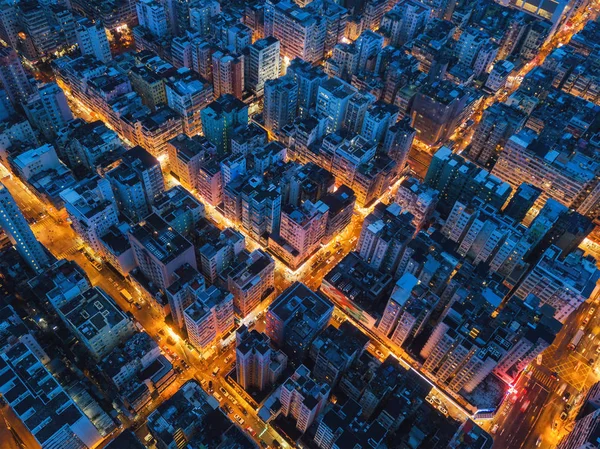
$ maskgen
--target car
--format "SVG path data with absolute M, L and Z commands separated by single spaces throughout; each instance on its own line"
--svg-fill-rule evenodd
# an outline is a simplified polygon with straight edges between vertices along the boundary
M 141 310 L 142 308 L 142 307 L 139 303 L 135 302 L 134 305 L 137 310 Z
M 214 392 L 213 394 L 216 399 L 217 399 L 219 403 L 220 402 L 224 399 L 223 398 L 218 392 Z
M 557 421 L 553 421 L 552 425 L 551 427 L 553 431 L 556 431 L 558 427 L 558 423 Z
M 595 362 L 595 359 L 591 358 L 589 359 L 588 360 L 588 364 L 589 366 L 593 366 Z
M 568 418 L 568 414 L 566 412 L 562 412 L 560 416 L 560 418 L 563 422 L 564 421 Z
M 278 440 L 273 440 L 273 445 L 276 449 L 277 448 L 281 447 L 281 445 Z
M 225 363 L 228 364 L 230 362 L 231 358 L 231 356 L 227 356 L 225 359 Z
M 265 449 L 269 447 L 269 446 L 264 440 L 260 440 L 260 443 L 261 447 L 265 448 Z
M 541 445 L 543 441 L 541 436 L 539 436 L 536 441 L 535 446 L 537 447 L 541 446 Z
M 496 434 L 497 430 L 498 430 L 499 426 L 500 425 L 496 424 L 491 428 L 491 432 L 493 435 Z
M 565 402 L 568 402 L 569 401 L 571 397 L 571 393 L 567 391 L 568 392 L 565 392 L 562 398 Z
M 245 429 L 253 436 L 255 436 L 256 435 L 256 431 L 250 426 L 249 426 Z
M 235 414 L 234 417 L 237 422 L 241 425 L 243 426 L 245 422 L 246 421 L 237 414 Z
M 219 387 L 219 391 L 225 395 L 226 396 L 228 396 L 228 392 L 226 391 L 224 387 L 220 386 L 222 387 Z
M 525 412 L 529 406 L 530 404 L 530 400 L 526 400 L 528 401 L 525 401 L 521 407 L 520 411 L 523 412 Z
M 383 358 L 384 356 L 384 354 L 379 350 L 375 350 L 375 353 L 378 357 Z
M 242 413 L 242 414 L 246 416 L 247 415 L 247 411 L 245 409 L 241 409 Z
M 213 390 L 213 384 L 212 380 L 209 380 L 208 383 L 208 388 L 209 392 L 212 392 Z
M 238 404 L 238 402 L 234 399 L 236 398 L 231 397 L 231 400 L 233 404 L 237 406 Z

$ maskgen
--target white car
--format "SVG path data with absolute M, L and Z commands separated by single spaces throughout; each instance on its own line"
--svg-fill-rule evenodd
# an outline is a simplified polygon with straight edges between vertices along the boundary
M 237 422 L 242 426 L 243 426 L 245 421 L 243 420 L 245 419 L 241 418 L 238 414 L 235 414 L 234 417 Z

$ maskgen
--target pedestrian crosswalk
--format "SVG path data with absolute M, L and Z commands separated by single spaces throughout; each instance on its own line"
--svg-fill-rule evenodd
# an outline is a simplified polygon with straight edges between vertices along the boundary
M 56 258 L 60 260 L 63 259 L 68 259 L 69 257 L 77 252 L 78 248 L 76 245 L 74 245 L 68 249 L 67 250 L 55 255 Z
M 552 390 L 559 387 L 560 383 L 557 378 L 553 375 L 544 371 L 538 370 L 540 369 L 533 368 L 532 372 L 532 376 L 536 382 Z

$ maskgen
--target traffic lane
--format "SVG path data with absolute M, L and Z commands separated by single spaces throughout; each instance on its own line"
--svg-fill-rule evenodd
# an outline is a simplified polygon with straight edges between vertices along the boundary
M 535 425 L 540 413 L 549 396 L 549 390 L 542 385 L 536 382 L 534 385 L 529 387 L 525 394 L 517 398 L 504 420 L 504 425 L 501 430 L 497 433 L 494 443 L 493 449 L 516 449 L 522 447 Z
M 256 414 L 256 411 L 252 409 L 240 395 L 232 389 L 224 378 L 220 376 L 213 376 L 206 373 L 213 371 L 209 369 L 196 373 L 196 378 L 207 383 L 211 380 L 213 387 L 213 395 L 223 409 L 226 404 L 231 410 L 230 414 L 224 410 L 231 420 L 245 429 L 249 427 L 253 430 L 253 437 L 258 443 L 261 439 L 271 445 L 273 440 L 280 440 L 282 439 L 273 433 L 272 429 L 268 429 L 264 432 L 266 425 Z M 241 418 L 243 425 L 234 418 L 236 414 Z M 222 393 L 221 387 L 228 393 L 228 398 Z M 235 403 L 231 400 L 235 399 Z M 221 400 L 216 397 L 217 395 Z M 262 433 L 262 436 L 258 436 Z
M 21 420 L 17 416 L 11 408 L 7 405 L 0 405 L 0 449 L 38 449 L 41 447 L 37 441 Z
M 523 447 L 525 448 L 534 447 L 540 437 L 541 443 L 540 448 L 547 449 L 553 448 L 562 435 L 568 433 L 565 426 L 569 421 L 562 421 L 560 417 L 565 405 L 560 397 L 553 395 L 541 410 L 540 416 L 536 423 L 535 427 L 528 437 L 525 441 Z M 553 423 L 556 423 L 555 427 L 553 429 Z

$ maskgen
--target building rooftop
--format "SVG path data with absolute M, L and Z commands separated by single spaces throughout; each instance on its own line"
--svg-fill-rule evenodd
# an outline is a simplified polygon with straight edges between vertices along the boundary
M 152 213 L 131 229 L 130 234 L 145 247 L 146 250 L 162 263 L 166 264 L 174 259 L 190 248 L 192 244 L 180 234 L 176 231 L 164 220 L 157 213 Z
M 95 287 L 85 291 L 72 301 L 66 303 L 59 308 L 60 312 L 71 326 L 78 330 L 81 335 L 88 340 L 92 339 L 102 332 L 115 327 L 120 323 L 129 321 L 129 317 L 119 308 L 111 297 L 98 287 Z
M 274 300 L 269 309 L 269 313 L 277 316 L 282 322 L 286 323 L 299 312 L 317 317 L 321 317 L 329 313 L 333 310 L 333 304 L 318 292 L 314 292 L 305 285 L 299 282 L 296 282 L 284 291 Z
M 52 439 L 57 433 L 66 431 L 71 432 L 82 440 L 87 447 L 93 447 L 101 442 L 102 438 L 99 433 L 58 382 L 33 353 L 23 343 L 17 343 L 5 353 L 0 355 L 0 390 L 5 400 L 42 447 L 53 444 Z

